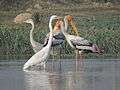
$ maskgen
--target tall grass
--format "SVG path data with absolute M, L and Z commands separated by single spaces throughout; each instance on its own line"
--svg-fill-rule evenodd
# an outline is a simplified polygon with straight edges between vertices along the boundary
M 92 41 L 93 42 L 95 43 L 104 50 L 104 55 L 93 55 L 91 54 L 86 56 L 89 58 L 92 56 L 93 59 L 93 57 L 97 58 L 100 57 L 105 58 L 112 57 L 116 58 L 120 57 L 120 20 L 119 16 L 114 16 L 112 17 L 108 15 L 109 16 L 105 16 L 105 14 L 103 18 L 103 16 L 85 17 L 81 16 L 81 17 L 74 17 L 75 23 L 79 31 L 80 36 Z M 0 27 L 0 59 L 5 56 L 5 58 L 11 58 L 8 56 L 13 56 L 15 58 L 28 58 L 34 54 L 34 53 L 31 46 L 29 38 L 29 34 L 31 27 L 31 26 L 27 24 L 23 25 L 15 25 L 9 24 L 11 25 L 5 24 L 1 24 Z M 44 38 L 49 31 L 47 26 L 49 26 L 45 24 L 49 21 L 45 18 L 45 20 L 41 20 L 40 24 L 35 26 L 34 35 L 34 39 L 39 42 L 43 43 L 44 42 Z M 74 50 L 70 48 L 70 46 L 65 42 L 62 46 L 64 53 L 63 55 L 68 55 L 68 57 L 72 55 L 73 56 L 75 55 Z M 45 22 L 42 22 L 43 21 Z

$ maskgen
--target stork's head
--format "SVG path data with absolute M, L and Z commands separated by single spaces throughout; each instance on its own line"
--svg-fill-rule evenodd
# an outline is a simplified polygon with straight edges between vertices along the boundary
M 51 21 L 56 19 L 57 20 L 54 26 L 54 30 L 52 30 L 56 32 L 57 30 L 57 32 L 60 31 L 60 22 L 62 17 L 60 17 L 56 15 L 52 15 L 50 18 L 50 23 Z
M 74 19 L 73 18 L 71 15 L 67 15 L 66 17 L 69 23 L 70 22 Z
M 78 31 L 73 21 L 73 17 L 71 15 L 67 15 L 66 17 L 65 15 L 65 18 L 69 25 L 70 24 L 72 27 L 72 32 L 73 30 L 72 34 L 73 32 L 76 33 L 77 36 L 79 36 Z
M 61 22 L 64 22 L 60 19 L 58 19 L 55 24 L 54 29 L 55 32 L 60 32 L 61 30 L 61 24 L 60 26 Z

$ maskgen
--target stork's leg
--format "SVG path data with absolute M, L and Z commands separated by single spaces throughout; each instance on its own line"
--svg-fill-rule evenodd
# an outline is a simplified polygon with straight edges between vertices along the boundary
M 76 50 L 76 71 L 81 70 L 83 70 L 83 57 L 84 59 L 83 51 Z
M 53 60 L 54 62 L 55 57 L 54 59 L 54 47 L 52 47 L 52 64 L 51 68 L 53 72 L 54 65 Z
M 59 51 L 60 55 L 59 59 L 61 59 L 62 55 L 61 56 L 62 52 L 62 49 L 60 44 Z
M 77 50 L 75 50 L 76 56 L 76 60 L 80 59 L 79 58 L 79 51 Z
M 59 54 L 59 59 L 61 59 L 61 54 L 62 50 L 61 49 L 61 45 L 59 45 L 59 53 L 56 54 Z
M 79 59 L 82 60 L 84 59 L 84 56 L 83 51 L 79 51 Z
M 83 63 L 84 56 L 83 51 L 79 51 L 79 69 L 82 70 L 83 70 L 84 62 Z
M 79 54 L 78 50 L 74 51 L 76 52 L 76 63 L 75 61 L 76 65 L 76 73 L 79 69 Z

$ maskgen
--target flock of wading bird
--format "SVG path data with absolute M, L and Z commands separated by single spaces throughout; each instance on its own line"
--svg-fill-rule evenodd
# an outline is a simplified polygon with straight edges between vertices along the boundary
M 64 17 L 64 21 L 63 22 L 63 17 L 57 16 L 58 15 L 53 15 L 50 17 L 49 24 L 49 31 L 50 31 L 46 36 L 44 40 L 44 44 L 39 43 L 34 40 L 33 37 L 34 23 L 32 19 L 31 17 L 30 19 L 30 14 L 28 13 L 24 13 L 26 14 L 21 14 L 17 15 L 14 21 L 16 23 L 27 23 L 32 25 L 32 29 L 30 31 L 30 41 L 32 46 L 35 53 L 24 65 L 23 68 L 24 70 L 29 68 L 30 67 L 37 66 L 39 65 L 43 67 L 44 69 L 46 66 L 47 58 L 48 60 L 49 56 L 51 51 L 51 47 L 54 47 L 58 45 L 61 45 L 64 41 L 65 39 L 68 42 L 71 47 L 72 48 L 76 50 L 76 54 L 78 54 L 81 58 L 83 53 L 100 53 L 103 51 L 99 49 L 97 45 L 88 40 L 86 40 L 86 39 L 79 36 L 77 29 L 74 24 L 73 21 L 73 17 L 70 15 L 68 15 Z M 73 30 L 76 34 L 77 35 L 72 35 L 68 33 L 67 34 L 68 25 L 70 24 L 72 26 Z M 54 24 L 54 29 L 52 25 L 54 19 L 55 22 L 56 20 L 55 26 Z M 29 17 L 26 16 L 28 15 Z

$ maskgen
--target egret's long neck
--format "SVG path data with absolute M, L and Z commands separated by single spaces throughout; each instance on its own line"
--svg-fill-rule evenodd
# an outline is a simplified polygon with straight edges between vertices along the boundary
M 53 35 L 52 32 L 53 31 L 52 24 L 52 20 L 51 18 L 49 24 L 50 34 L 47 46 L 51 46 L 52 42 Z
M 31 44 L 34 44 L 33 33 L 34 28 L 34 24 L 31 20 L 30 24 L 32 25 L 32 29 L 30 31 L 30 40 Z

